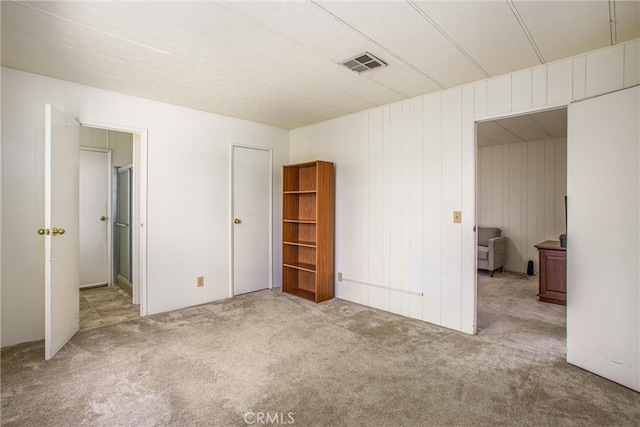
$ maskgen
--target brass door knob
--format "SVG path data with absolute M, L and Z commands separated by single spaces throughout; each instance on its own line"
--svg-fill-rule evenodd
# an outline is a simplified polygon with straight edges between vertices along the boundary
M 41 228 L 37 230 L 37 233 L 40 235 L 48 235 L 50 234 L 50 230 L 49 229 L 45 229 Z
M 100 221 L 105 221 L 106 219 L 106 217 L 104 216 L 100 216 Z
M 51 230 L 52 235 L 54 236 L 59 234 L 61 235 L 65 233 L 66 232 L 65 229 L 61 228 L 59 228 L 53 227 Z
M 237 218 L 234 219 L 234 224 L 240 224 L 241 222 L 241 220 Z

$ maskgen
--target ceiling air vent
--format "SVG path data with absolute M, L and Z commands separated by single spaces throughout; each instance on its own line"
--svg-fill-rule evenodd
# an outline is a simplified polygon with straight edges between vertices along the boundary
M 363 72 L 371 70 L 375 68 L 382 67 L 386 66 L 387 64 L 381 60 L 370 53 L 366 52 L 343 62 L 342 64 L 353 71 L 359 74 Z

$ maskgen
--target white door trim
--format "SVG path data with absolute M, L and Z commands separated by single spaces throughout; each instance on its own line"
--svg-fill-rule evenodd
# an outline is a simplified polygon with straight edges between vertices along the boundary
M 112 150 L 108 149 L 80 146 L 80 151 L 86 151 L 106 153 L 107 155 L 107 172 L 109 179 L 108 178 L 107 199 L 107 212 L 110 217 L 112 213 L 112 178 L 111 180 L 112 172 Z M 113 275 L 113 249 L 112 240 L 113 242 L 112 233 L 113 232 L 112 225 L 112 218 L 107 218 L 107 253 L 108 285 L 114 284 Z
M 234 297 L 234 229 L 233 225 L 234 211 L 234 148 L 240 148 L 264 151 L 269 152 L 269 173 L 270 177 L 269 182 L 269 254 L 269 289 L 273 289 L 273 195 L 273 150 L 272 148 L 241 144 L 230 142 L 230 174 L 229 179 L 230 183 L 229 200 L 229 216 L 228 220 L 229 228 L 229 252 L 230 256 L 229 271 L 229 298 Z
M 110 123 L 87 120 L 80 123 L 85 126 L 129 133 L 133 133 L 133 151 L 134 179 L 137 183 L 132 192 L 133 201 L 132 206 L 133 229 L 132 248 L 132 276 L 134 283 L 133 296 L 133 303 L 140 303 L 140 316 L 148 316 L 148 297 L 149 293 L 147 277 L 147 271 L 148 265 L 147 261 L 148 245 L 147 235 L 148 183 L 147 165 L 148 159 L 148 129 Z

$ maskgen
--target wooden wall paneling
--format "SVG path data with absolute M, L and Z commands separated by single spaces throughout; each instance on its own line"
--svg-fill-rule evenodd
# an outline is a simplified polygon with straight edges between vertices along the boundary
M 509 74 L 503 76 L 487 80 L 487 112 L 489 116 L 494 116 L 499 114 L 503 114 L 511 112 L 511 75 Z
M 442 325 L 448 327 L 459 330 L 461 319 L 461 262 L 462 256 L 461 247 L 462 229 L 461 224 L 453 224 L 453 210 L 461 210 L 462 204 L 462 174 L 461 170 L 462 154 L 462 132 L 461 128 L 462 106 L 462 92 L 460 88 L 447 91 L 442 94 L 442 152 L 443 182 L 449 190 L 443 193 L 442 242 L 442 274 L 443 282 L 442 305 Z
M 526 70 L 512 74 L 512 103 L 513 111 L 529 110 L 532 106 L 532 74 L 531 70 Z
M 442 197 L 443 190 L 442 149 L 442 97 L 440 93 L 425 96 L 423 105 L 424 125 L 424 181 L 423 185 L 424 197 L 424 249 L 423 320 L 441 325 L 442 262 L 442 224 L 443 220 Z
M 571 102 L 572 94 L 572 77 L 573 71 L 571 59 L 561 61 L 552 63 L 547 66 L 547 103 L 550 105 L 565 105 Z
M 545 163 L 545 153 L 546 141 L 539 141 L 537 144 L 537 189 L 538 187 L 536 204 L 537 210 L 537 232 L 538 234 L 536 239 L 539 243 L 545 240 L 545 236 L 545 170 L 546 172 Z
M 390 189 L 389 202 L 389 234 L 390 245 L 389 274 L 389 286 L 397 288 L 402 288 L 402 236 L 402 198 L 403 168 L 402 145 L 402 114 L 403 110 L 401 102 L 389 106 L 389 185 Z M 402 294 L 397 291 L 389 291 L 389 310 L 394 313 L 402 314 Z
M 566 194 L 567 153 L 566 138 L 554 141 L 555 157 L 555 164 L 554 179 L 555 183 L 554 200 L 554 204 L 555 218 L 554 222 L 555 230 L 554 232 L 555 240 L 559 240 L 560 234 L 566 233 L 566 227 L 564 203 L 564 198 Z
M 522 144 L 517 143 L 508 145 L 508 155 L 507 159 L 509 167 L 508 170 L 508 193 L 507 206 L 509 211 L 508 220 L 508 224 L 502 235 L 507 237 L 508 254 L 513 255 L 507 258 L 505 268 L 510 271 L 522 271 L 522 259 L 519 255 L 519 250 L 523 236 L 521 234 L 521 221 L 522 217 L 521 208 L 521 199 L 522 195 L 521 190 L 522 175 L 521 158 Z
M 626 88 L 640 84 L 640 40 L 635 40 L 635 41 L 625 44 L 624 51 L 624 69 L 623 86 Z
M 586 55 L 586 96 L 589 97 L 618 90 L 623 88 L 624 72 L 624 45 L 618 45 L 611 48 L 590 53 Z
M 574 101 L 584 99 L 586 96 L 586 55 L 583 55 L 572 58 L 573 65 L 572 70 L 573 74 L 572 79 L 572 100 Z
M 544 145 L 545 153 L 545 167 L 544 200 L 544 224 L 545 222 L 543 240 L 551 239 L 554 240 L 559 240 L 555 234 L 556 227 L 555 224 L 556 217 L 555 212 L 555 203 L 556 199 L 555 194 L 556 187 L 555 183 L 556 163 L 556 157 L 555 142 L 552 140 L 547 140 Z
M 382 263 L 382 279 L 381 283 L 388 286 L 391 285 L 390 265 L 391 261 L 391 212 L 390 201 L 392 188 L 390 181 L 390 119 L 390 106 L 386 106 L 382 108 L 382 166 L 381 170 L 382 184 Z M 382 310 L 390 311 L 390 289 L 382 289 Z
M 522 178 L 520 184 L 521 221 L 520 226 L 520 233 L 521 239 L 518 249 L 522 262 L 519 272 L 526 272 L 528 260 L 530 259 L 528 254 L 530 243 L 529 245 L 528 224 L 529 219 L 528 200 L 528 183 L 529 179 L 528 158 L 528 143 L 522 143 L 521 158 L 520 162 L 521 168 L 521 174 Z
M 478 148 L 478 176 L 477 180 L 478 192 L 478 203 L 479 207 L 478 212 L 478 226 L 491 226 L 492 190 L 492 165 L 493 159 L 491 147 Z
M 504 153 L 504 146 L 493 146 L 491 149 L 492 167 L 491 174 L 491 217 L 487 226 L 495 226 L 495 224 L 503 224 L 503 189 L 504 161 L 503 157 Z
M 474 107 L 475 118 L 479 119 L 483 118 L 487 116 L 487 81 L 482 81 L 473 84 L 474 90 L 474 101 L 475 109 Z
M 528 216 L 527 227 L 527 236 L 529 240 L 536 240 L 536 243 L 543 241 L 538 238 L 538 179 L 538 142 L 531 142 L 527 144 L 527 167 L 528 171 L 527 190 L 527 212 Z M 527 260 L 533 260 L 535 271 L 538 271 L 538 256 L 537 249 L 532 246 L 527 248 Z
M 340 123 L 340 137 L 339 154 L 335 169 L 336 177 L 336 263 L 337 271 L 342 272 L 345 277 L 358 278 L 362 270 L 362 231 L 360 209 L 362 209 L 362 161 L 361 157 L 362 147 L 362 130 L 363 112 L 338 119 Z M 342 281 L 336 283 L 336 296 L 361 304 L 364 285 L 356 283 Z M 319 141 L 310 141 L 314 144 Z
M 424 143 L 423 98 L 419 97 L 411 100 L 410 135 L 411 142 L 410 153 L 410 197 L 411 201 L 410 218 L 411 239 L 410 244 L 410 280 L 409 289 L 418 292 L 422 292 L 423 286 L 424 250 L 424 232 L 423 228 L 424 218 L 424 188 Z M 411 295 L 409 303 L 409 316 L 415 318 L 422 319 L 422 298 L 415 298 Z
M 382 284 L 383 248 L 382 242 L 383 238 L 383 177 L 382 173 L 383 165 L 383 111 L 381 107 L 369 111 L 369 142 L 368 146 L 369 154 L 368 170 L 369 214 L 368 232 L 369 246 L 369 262 L 368 281 L 377 284 Z M 381 309 L 383 305 L 383 290 L 378 287 L 369 287 L 369 306 Z
M 410 227 L 411 221 L 411 152 L 411 101 L 402 101 L 402 170 L 401 168 L 402 179 L 401 189 L 402 193 L 402 211 L 401 215 L 402 231 L 402 256 L 401 289 L 411 289 L 410 259 L 411 249 L 411 239 L 412 231 Z M 406 293 L 402 293 L 401 298 L 401 314 L 405 316 L 410 316 L 410 295 Z
M 462 203 L 462 265 L 461 288 L 461 330 L 467 333 L 476 333 L 476 286 L 477 274 L 475 265 L 477 241 L 475 233 L 469 233 L 468 230 L 472 230 L 477 223 L 476 183 L 476 157 L 474 111 L 475 103 L 473 86 L 467 85 L 462 88 Z
M 366 282 L 369 280 L 369 265 L 370 261 L 369 256 L 370 247 L 369 232 L 369 222 L 370 208 L 369 204 L 370 198 L 369 165 L 370 160 L 369 157 L 369 132 L 370 110 L 363 113 L 362 127 L 361 152 L 361 174 L 360 183 L 361 181 L 360 191 L 362 192 L 360 218 L 360 222 L 359 226 L 362 230 L 361 237 L 361 245 L 360 249 L 362 262 L 360 274 L 360 279 Z M 369 305 L 369 296 L 371 289 L 370 285 L 362 287 L 362 295 L 361 300 L 363 304 Z
M 502 187 L 502 216 L 503 232 L 505 235 L 510 233 L 509 226 L 509 199 L 510 191 L 509 193 L 510 183 L 509 174 L 511 167 L 509 160 L 509 151 L 510 145 L 502 146 L 503 150 L 502 157 L 502 181 L 501 179 Z
M 532 69 L 532 105 L 535 109 L 535 107 L 542 107 L 547 105 L 547 66 L 542 66 Z

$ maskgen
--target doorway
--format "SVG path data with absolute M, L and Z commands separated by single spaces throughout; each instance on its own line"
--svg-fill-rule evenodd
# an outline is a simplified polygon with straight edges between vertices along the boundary
M 539 270 L 536 244 L 548 240 L 558 240 L 561 234 L 566 233 L 565 199 L 567 184 L 567 108 L 561 108 L 489 120 L 476 123 L 477 164 L 476 189 L 477 227 L 498 227 L 506 241 L 506 260 L 503 266 L 504 272 L 495 272 L 492 278 L 487 270 L 477 270 L 476 302 L 478 334 L 508 330 L 520 336 L 539 334 L 539 342 L 546 342 L 546 347 L 553 346 L 560 351 L 565 351 L 566 335 L 565 307 L 538 301 L 538 275 L 527 275 L 531 260 L 535 274 Z M 534 329 L 539 322 L 544 323 L 540 329 Z
M 233 219 L 231 241 L 232 247 L 232 275 L 231 292 L 233 296 L 265 289 L 272 287 L 272 164 L 272 153 L 270 149 L 255 147 L 233 145 L 231 150 L 232 188 L 231 216 Z
M 144 226 L 146 215 L 146 170 L 147 136 L 145 130 L 123 128 L 118 126 L 108 127 L 101 123 L 97 124 L 86 122 L 80 128 L 80 142 L 82 150 L 108 153 L 111 158 L 108 174 L 108 188 L 104 195 L 107 200 L 108 207 L 99 219 L 103 217 L 108 229 L 107 234 L 107 284 L 119 289 L 119 294 L 127 299 L 129 304 L 135 305 L 139 315 L 145 316 L 147 312 L 146 269 L 146 230 Z

